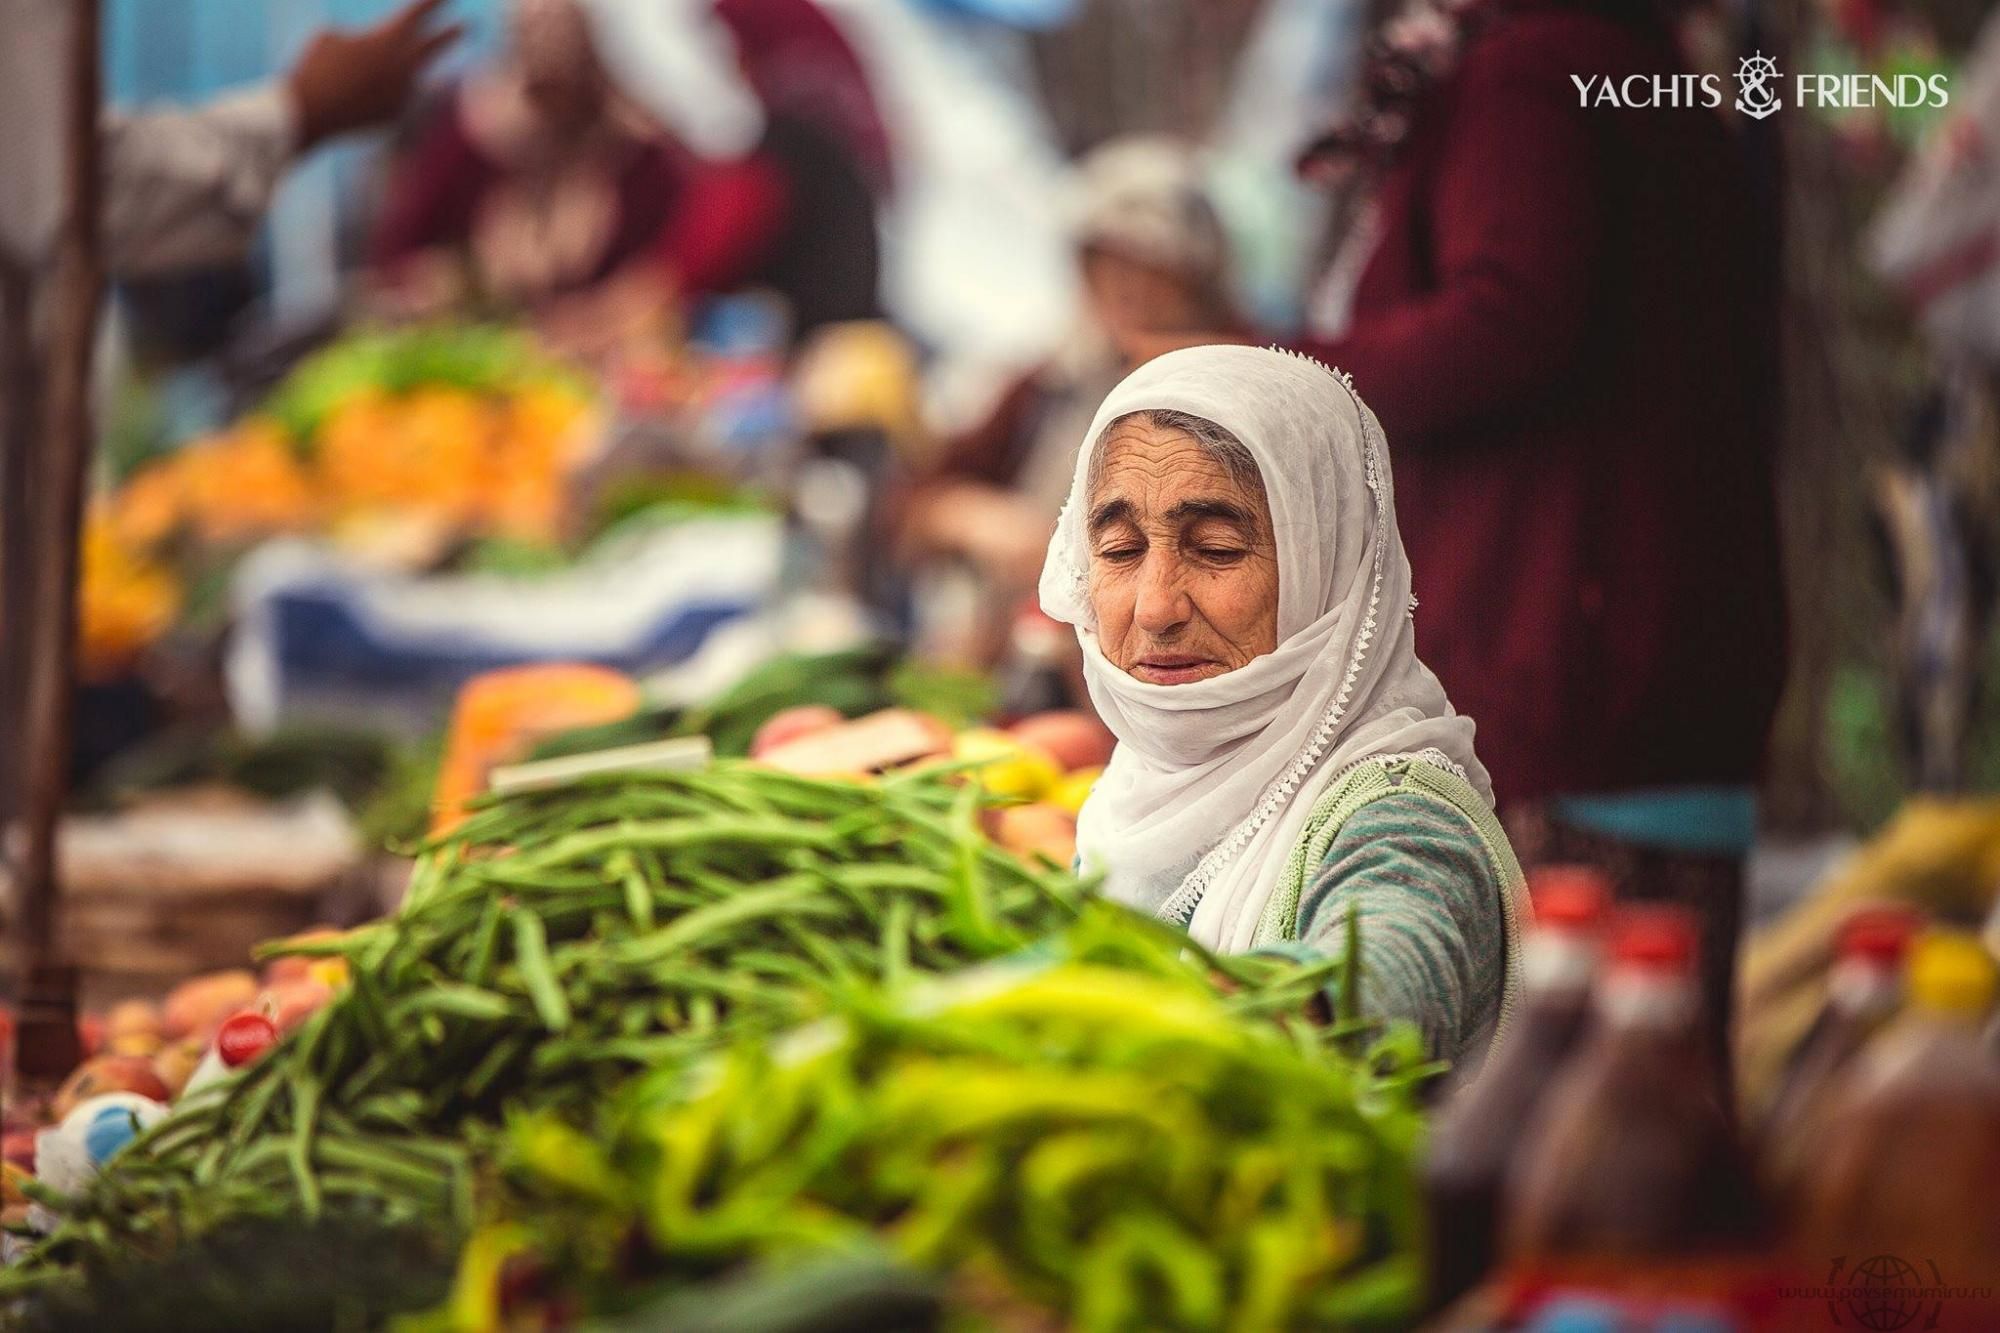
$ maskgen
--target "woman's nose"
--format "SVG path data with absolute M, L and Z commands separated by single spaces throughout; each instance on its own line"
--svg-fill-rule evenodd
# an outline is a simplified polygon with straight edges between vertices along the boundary
M 1192 617 L 1192 603 L 1182 585 L 1180 562 L 1166 553 L 1149 553 L 1139 573 L 1134 619 L 1140 629 L 1154 637 L 1165 637 L 1175 632 Z

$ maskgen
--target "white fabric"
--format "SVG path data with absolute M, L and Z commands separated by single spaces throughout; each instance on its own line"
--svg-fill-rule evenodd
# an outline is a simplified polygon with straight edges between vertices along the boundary
M 1866 236 L 1864 252 L 1873 268 L 1905 292 L 1916 308 L 1923 330 L 1942 351 L 1986 364 L 2000 359 L 2000 156 L 1993 148 L 2000 140 L 2000 12 L 1987 20 L 1972 51 L 1955 75 L 1949 116 L 1941 117 L 1909 159 Z
M 105 178 L 103 201 L 107 262 L 118 276 L 146 275 L 239 261 L 255 238 L 296 147 L 297 121 L 291 95 L 281 83 L 270 82 L 219 97 L 195 108 L 152 108 L 133 113 L 109 112 L 102 123 Z
M 1197 281 L 1203 288 L 1221 290 L 1228 278 L 1228 246 L 1221 219 L 1207 193 L 1201 161 L 1190 146 L 1169 136 L 1130 135 L 1101 144 L 1079 163 L 1072 189 L 1073 233 L 1079 247 L 1101 246 L 1141 262 L 1163 267 Z
M 1231 952 L 1251 948 L 1261 914 L 1320 794 L 1352 764 L 1374 757 L 1434 750 L 1448 757 L 1490 803 L 1490 783 L 1473 750 L 1473 722 L 1454 713 L 1439 682 L 1414 656 L 1410 569 L 1396 526 L 1387 450 L 1378 421 L 1341 377 L 1302 355 L 1238 345 L 1173 351 L 1132 372 L 1104 401 L 1079 452 L 1071 492 L 1052 539 L 1041 585 L 1042 608 L 1078 630 L 1091 698 L 1120 743 L 1079 818 L 1078 844 L 1085 870 L 1105 873 L 1110 896 L 1172 920 L 1194 903 L 1190 932 L 1201 944 Z M 1144 683 L 1113 666 L 1100 650 L 1090 610 L 1086 483 L 1091 452 L 1112 419 L 1140 410 L 1178 410 L 1216 422 L 1242 440 L 1261 471 L 1273 521 L 1279 565 L 1277 649 L 1230 673 L 1181 686 Z
M 596 49 L 622 90 L 664 123 L 699 156 L 732 159 L 753 150 L 765 126 L 764 111 L 740 70 L 733 41 L 713 12 L 711 0 L 583 0 L 592 25 Z

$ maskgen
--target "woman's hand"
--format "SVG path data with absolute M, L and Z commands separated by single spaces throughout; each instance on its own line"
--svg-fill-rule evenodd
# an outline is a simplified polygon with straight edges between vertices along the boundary
M 400 115 L 422 73 L 463 31 L 462 25 L 433 23 L 445 0 L 413 0 L 401 10 L 369 28 L 354 31 L 333 29 L 316 32 L 286 78 L 298 121 L 297 137 L 301 152 L 334 135 L 387 122 Z
M 592 288 L 550 300 L 537 312 L 537 328 L 546 342 L 558 352 L 573 359 L 599 367 L 613 365 L 626 353 L 665 346 L 675 322 L 678 301 L 672 276 L 664 267 L 637 263 L 611 275 Z
M 1046 554 L 1052 522 L 1019 494 L 997 487 L 975 482 L 941 482 L 914 496 L 904 530 L 905 546 L 915 555 L 957 554 L 972 562 L 992 583 L 1010 590 L 1031 588 L 1037 583 Z
M 471 294 L 462 258 L 442 246 L 411 253 L 369 274 L 361 297 L 370 316 L 395 322 L 416 322 L 443 317 L 464 305 Z

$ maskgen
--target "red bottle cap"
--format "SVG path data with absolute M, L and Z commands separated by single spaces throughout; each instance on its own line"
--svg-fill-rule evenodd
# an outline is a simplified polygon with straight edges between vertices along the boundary
M 1613 896 L 1609 877 L 1597 868 L 1583 865 L 1550 865 L 1535 869 L 1528 877 L 1528 887 L 1537 927 L 1583 932 L 1596 930 L 1602 922 Z
M 232 1069 L 242 1067 L 276 1043 L 276 1028 L 269 1018 L 257 1013 L 238 1013 L 224 1022 L 217 1033 L 216 1047 L 223 1064 Z
M 1664 905 L 1645 905 L 1624 908 L 1617 914 L 1611 931 L 1610 952 L 1614 965 L 1655 970 L 1686 972 L 1693 969 L 1697 950 L 1697 932 L 1693 914 L 1683 908 Z
M 1847 916 L 1840 926 L 1837 941 L 1837 955 L 1842 958 L 1854 958 L 1890 966 L 1901 964 L 1921 921 L 1920 914 L 1911 907 L 1895 904 L 1881 904 L 1858 908 Z

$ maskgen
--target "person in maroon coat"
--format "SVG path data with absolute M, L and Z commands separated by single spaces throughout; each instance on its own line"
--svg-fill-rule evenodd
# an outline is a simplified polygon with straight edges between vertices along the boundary
M 1313 146 L 1306 161 L 1372 174 L 1374 202 L 1332 273 L 1335 335 L 1306 341 L 1301 349 L 1349 372 L 1395 442 L 1399 516 L 1415 572 L 1417 649 L 1471 718 L 1523 860 L 1591 860 L 1609 867 L 1631 893 L 1692 901 L 1703 914 L 1709 997 L 1719 1035 L 1728 1010 L 1744 856 L 1755 828 L 1754 786 L 1784 673 L 1784 632 L 1772 480 L 1777 389 L 1775 221 L 1756 205 L 1742 144 L 1717 112 L 1700 105 L 1635 109 L 1583 104 L 1575 78 L 1685 73 L 1664 14 L 1611 0 L 1482 0 L 1404 20 L 1370 64 L 1368 112 Z

